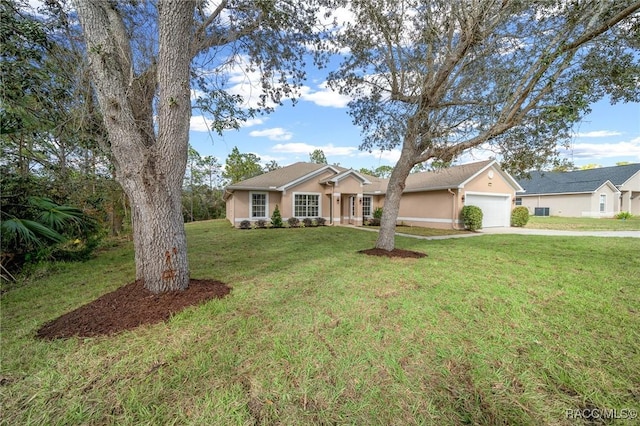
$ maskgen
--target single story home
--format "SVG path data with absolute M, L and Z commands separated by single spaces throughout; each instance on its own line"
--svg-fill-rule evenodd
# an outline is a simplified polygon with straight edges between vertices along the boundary
M 236 228 L 243 221 L 269 220 L 277 204 L 284 221 L 293 216 L 299 219 L 323 217 L 330 225 L 362 225 L 366 219 L 372 217 L 375 208 L 383 207 L 388 180 L 366 175 L 353 170 L 333 165 L 299 162 L 228 186 L 225 191 L 226 216 Z M 515 194 L 522 189 L 515 179 L 501 169 L 494 159 L 439 170 L 412 174 L 407 179 L 400 206 L 398 222 L 405 225 L 444 228 L 462 228 L 461 210 L 464 205 L 476 205 L 484 211 L 483 227 L 510 227 L 510 214 L 515 202 Z
M 529 178 L 519 180 L 519 184 L 523 187 L 525 191 L 517 195 L 516 204 L 526 206 L 532 214 L 542 216 L 589 217 L 612 217 L 620 212 L 628 212 L 635 215 L 640 214 L 640 163 L 634 164 L 564 172 L 547 172 L 541 171 L 531 172 Z

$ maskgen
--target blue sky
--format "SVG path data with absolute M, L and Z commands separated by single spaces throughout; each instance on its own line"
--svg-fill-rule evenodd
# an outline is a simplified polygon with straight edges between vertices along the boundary
M 244 153 L 253 153 L 260 157 L 263 163 L 274 160 L 282 167 L 298 161 L 309 161 L 309 152 L 322 148 L 330 164 L 338 163 L 342 166 L 357 169 L 362 167 L 373 168 L 383 165 L 394 165 L 399 156 L 399 150 L 380 152 L 359 151 L 361 136 L 358 128 L 352 124 L 346 104 L 348 99 L 328 89 L 320 73 L 317 78 L 311 79 L 303 88 L 301 97 L 295 107 L 289 102 L 276 108 L 274 113 L 257 117 L 238 130 L 225 131 L 222 136 L 207 132 L 204 118 L 195 109 L 191 124 L 191 145 L 202 155 L 214 155 L 222 165 L 235 145 Z M 604 100 L 592 106 L 592 112 L 575 127 L 571 150 L 562 149 L 562 154 L 577 166 L 594 163 L 603 166 L 611 166 L 620 161 L 640 162 L 640 104 L 636 103 L 610 105 L 608 101 Z M 250 76 L 242 75 L 234 76 L 232 71 L 230 91 L 247 95 Z M 476 151 L 462 155 L 457 164 L 486 159 L 492 156 L 491 152 Z

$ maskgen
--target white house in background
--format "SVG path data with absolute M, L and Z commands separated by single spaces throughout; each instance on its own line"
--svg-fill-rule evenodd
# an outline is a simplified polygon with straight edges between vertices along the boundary
M 611 217 L 620 212 L 628 212 L 635 215 L 640 215 L 640 163 L 633 164 L 567 172 L 530 172 L 531 178 L 518 180 L 525 192 L 517 193 L 516 204 L 526 206 L 532 215 L 543 215 L 573 217 Z

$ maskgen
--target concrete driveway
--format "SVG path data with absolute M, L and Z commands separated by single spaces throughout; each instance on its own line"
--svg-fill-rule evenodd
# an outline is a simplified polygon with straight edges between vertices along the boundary
M 578 231 L 556 230 L 533 229 L 514 227 L 508 228 L 485 228 L 480 231 L 480 234 L 509 234 L 532 235 L 564 236 L 584 236 L 607 237 L 625 237 L 640 238 L 640 231 Z

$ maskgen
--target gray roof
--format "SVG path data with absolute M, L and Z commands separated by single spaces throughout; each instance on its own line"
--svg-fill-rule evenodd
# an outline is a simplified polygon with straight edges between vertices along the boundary
M 410 174 L 407 179 L 404 192 L 441 189 L 457 187 L 464 184 L 468 180 L 489 165 L 495 160 L 487 160 L 478 162 L 445 168 L 432 171 Z
M 525 195 L 532 195 L 560 193 L 582 193 L 595 191 L 608 181 L 618 187 L 625 183 L 634 175 L 640 171 L 640 163 L 627 165 L 597 168 L 586 170 L 580 170 L 568 172 L 558 172 L 536 171 L 530 172 L 530 178 L 520 179 L 519 183 L 526 191 Z
M 338 172 L 346 171 L 347 169 L 336 166 L 329 166 L 325 164 L 310 163 L 304 162 L 299 162 L 250 178 L 227 187 L 228 190 L 245 189 L 261 189 L 265 190 L 279 188 L 310 174 L 312 175 L 322 169 L 330 169 L 332 168 Z
M 501 169 L 494 159 L 482 161 L 430 171 L 410 174 L 407 178 L 404 192 L 410 192 L 429 191 L 461 187 L 479 173 L 493 165 L 498 172 L 517 189 L 518 183 L 509 175 L 503 171 Z M 386 192 L 388 179 L 379 179 L 371 185 L 367 187 L 365 193 Z

